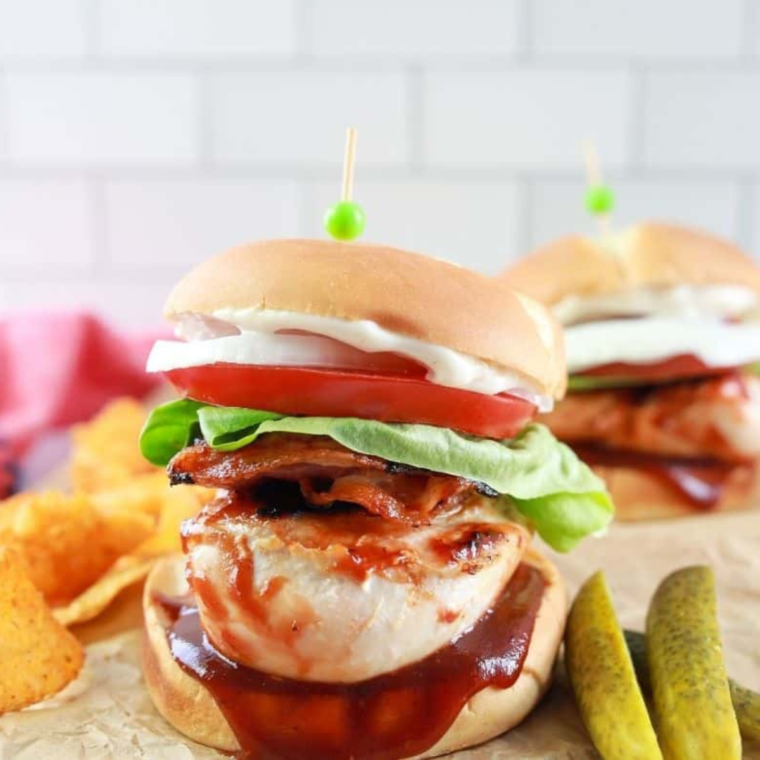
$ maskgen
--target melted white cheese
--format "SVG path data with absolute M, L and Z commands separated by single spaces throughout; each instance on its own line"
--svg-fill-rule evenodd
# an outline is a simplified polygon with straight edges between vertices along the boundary
M 683 354 L 693 354 L 710 367 L 733 367 L 760 360 L 760 324 L 728 323 L 714 319 L 700 318 L 684 319 L 664 317 L 611 320 L 582 323 L 565 329 L 568 370 L 571 374 L 614 362 L 637 364 L 647 364 Z
M 150 355 L 147 368 L 150 373 L 222 362 L 237 364 L 344 367 L 350 369 L 362 369 L 355 356 L 346 367 L 346 354 L 324 337 L 367 353 L 388 352 L 411 358 L 429 369 L 427 380 L 433 383 L 489 395 L 505 392 L 530 400 L 542 412 L 551 411 L 554 400 L 528 384 L 524 378 L 457 351 L 390 331 L 369 320 L 351 320 L 277 310 L 243 309 L 220 309 L 209 316 L 189 314 L 179 322 L 176 335 L 190 342 L 157 341 Z M 310 335 L 282 334 L 293 331 L 306 332 Z
M 739 285 L 719 285 L 699 286 L 683 285 L 670 288 L 642 288 L 617 293 L 588 296 L 569 295 L 554 305 L 553 311 L 558 320 L 565 325 L 617 316 L 647 316 L 741 318 L 756 316 L 760 307 L 760 297 L 756 291 Z

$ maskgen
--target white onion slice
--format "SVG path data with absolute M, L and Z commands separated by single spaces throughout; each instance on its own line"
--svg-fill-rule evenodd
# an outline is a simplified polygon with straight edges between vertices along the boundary
M 147 371 L 154 372 L 219 363 L 242 364 L 255 364 L 271 366 L 294 366 L 351 370 L 380 370 L 391 371 L 409 365 L 402 359 L 395 361 L 393 355 L 368 353 L 329 338 L 317 336 L 244 332 L 239 334 L 186 343 L 177 341 L 156 341 L 148 360 Z
M 664 360 L 679 355 L 694 355 L 710 367 L 724 367 L 739 366 L 760 360 L 760 325 L 748 323 L 729 323 L 712 319 L 655 318 L 611 320 L 585 323 L 566 328 L 565 333 L 568 370 L 571 374 L 612 363 L 647 364 Z
M 331 338 L 315 335 L 268 333 L 243 331 L 238 334 L 191 342 L 167 341 L 160 340 L 155 343 L 148 360 L 147 372 L 156 372 L 221 363 L 244 365 L 289 366 L 358 371 L 394 371 L 408 366 L 402 357 L 395 361 L 391 351 L 366 352 Z M 543 412 L 550 411 L 553 405 L 553 399 L 524 387 L 516 376 L 509 373 L 500 373 L 475 359 L 462 356 L 457 367 L 453 368 L 444 360 L 431 367 L 420 359 L 409 357 L 428 369 L 427 380 L 437 384 L 491 395 L 506 392 L 527 400 Z M 461 365 L 468 361 L 474 364 L 463 372 Z M 483 376 L 480 365 L 488 369 L 489 373 Z

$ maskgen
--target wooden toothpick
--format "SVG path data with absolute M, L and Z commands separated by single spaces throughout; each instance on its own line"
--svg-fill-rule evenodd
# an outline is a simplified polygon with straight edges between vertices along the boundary
M 591 187 L 602 184 L 601 170 L 599 160 L 598 153 L 593 143 L 589 140 L 583 141 L 583 153 L 586 170 L 587 185 Z
M 610 214 L 614 206 L 614 195 L 611 189 L 603 183 L 601 168 L 597 150 L 591 141 L 587 140 L 583 144 L 583 152 L 587 183 L 586 202 L 586 209 L 596 218 L 601 239 L 608 237 L 611 231 Z
M 353 189 L 353 180 L 355 156 L 357 132 L 355 127 L 348 127 L 346 135 L 346 139 L 344 159 L 343 176 L 341 201 L 351 201 Z

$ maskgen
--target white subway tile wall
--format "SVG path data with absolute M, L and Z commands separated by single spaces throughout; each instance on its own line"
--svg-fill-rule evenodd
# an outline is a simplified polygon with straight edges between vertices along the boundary
M 7 134 L 9 161 L 20 166 L 106 167 L 111 166 L 194 166 L 200 157 L 198 83 L 187 74 L 141 73 L 134 74 L 121 72 L 17 73 L 10 71 L 6 74 Z
M 107 182 L 105 189 L 106 246 L 114 269 L 123 272 L 141 269 L 148 272 L 159 268 L 181 270 L 207 259 L 211 252 L 218 252 L 246 240 L 274 237 L 292 237 L 299 226 L 299 195 L 297 182 L 291 180 L 203 179 L 149 181 L 115 180 Z
M 42 270 L 61 275 L 70 272 L 85 276 L 96 262 L 96 249 L 91 221 L 93 209 L 93 184 L 83 179 L 0 179 L 0 257 L 3 265 L 1 275 L 14 273 L 28 275 Z
M 605 166 L 626 166 L 630 162 L 631 144 L 627 130 L 632 90 L 631 77 L 624 71 L 570 71 L 565 68 L 503 72 L 438 72 L 425 75 L 423 162 L 432 167 L 452 167 L 484 170 L 497 169 L 547 170 L 553 168 L 571 170 L 579 165 L 579 135 L 593 140 L 604 157 Z
M 741 51 L 744 6 L 750 4 L 741 0 L 637 0 L 631 3 L 620 0 L 535 0 L 535 50 L 540 55 L 574 56 L 578 55 L 643 60 L 654 59 L 673 60 L 683 58 L 699 60 L 736 57 Z
M 643 133 L 644 160 L 648 167 L 687 167 L 738 171 L 760 168 L 760 71 L 705 70 L 696 71 L 679 70 L 647 73 Z
M 651 217 L 701 226 L 760 253 L 760 6 L 745 0 L 413 0 L 0 0 L 0 310 L 78 305 L 99 310 L 119 324 L 138 327 L 159 323 L 161 302 L 172 282 L 192 264 L 236 242 L 270 236 L 322 236 L 323 211 L 339 195 L 344 129 L 349 123 L 359 128 L 355 196 L 367 209 L 366 239 L 414 248 L 490 273 L 557 235 L 594 229 L 583 208 L 582 139 L 593 139 L 618 200 L 617 225 Z
M 86 53 L 86 27 L 84 21 L 82 0 L 0 0 L 0 58 L 7 60 L 43 61 L 81 59 Z
M 96 0 L 100 5 L 98 17 L 98 50 L 109 57 L 133 56 L 139 58 L 157 58 L 165 60 L 226 59 L 277 56 L 291 56 L 297 52 L 296 37 L 296 0 L 271 0 L 264 2 L 257 0 L 126 0 Z
M 481 56 L 503 56 L 515 53 L 519 44 L 520 0 L 464 0 L 457 2 L 434 0 L 392 0 L 365 2 L 354 0 L 312 0 L 308 12 L 310 52 L 324 58 L 364 57 L 391 58 L 424 62 L 427 58 L 471 58 Z
M 211 160 L 220 166 L 285 167 L 294 172 L 315 167 L 333 167 L 339 170 L 343 159 L 343 143 L 347 123 L 356 126 L 361 136 L 361 167 L 404 167 L 408 161 L 407 139 L 408 135 L 406 83 L 402 72 L 316 70 L 310 67 L 305 69 L 209 75 L 207 85 L 210 104 Z

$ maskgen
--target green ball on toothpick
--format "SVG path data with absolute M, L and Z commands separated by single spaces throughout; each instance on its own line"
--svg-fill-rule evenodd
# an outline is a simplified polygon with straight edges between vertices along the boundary
M 583 146 L 584 158 L 586 168 L 587 188 L 584 197 L 585 206 L 587 211 L 596 218 L 600 238 L 605 240 L 611 233 L 610 217 L 615 205 L 615 198 L 613 190 L 603 182 L 598 154 L 592 142 L 586 141 Z
M 335 240 L 348 241 L 358 238 L 364 231 L 366 219 L 364 211 L 360 205 L 351 201 L 339 201 L 327 210 L 324 217 L 324 228 Z
M 588 212 L 594 215 L 602 215 L 612 213 L 615 203 L 615 198 L 613 190 L 607 185 L 600 184 L 591 186 L 586 190 L 585 197 L 585 205 Z
M 353 169 L 354 165 L 356 138 L 356 128 L 348 128 L 346 142 L 341 200 L 328 209 L 324 217 L 324 228 L 335 240 L 346 241 L 356 240 L 363 232 L 365 227 L 365 214 L 363 208 L 358 204 L 352 201 Z

